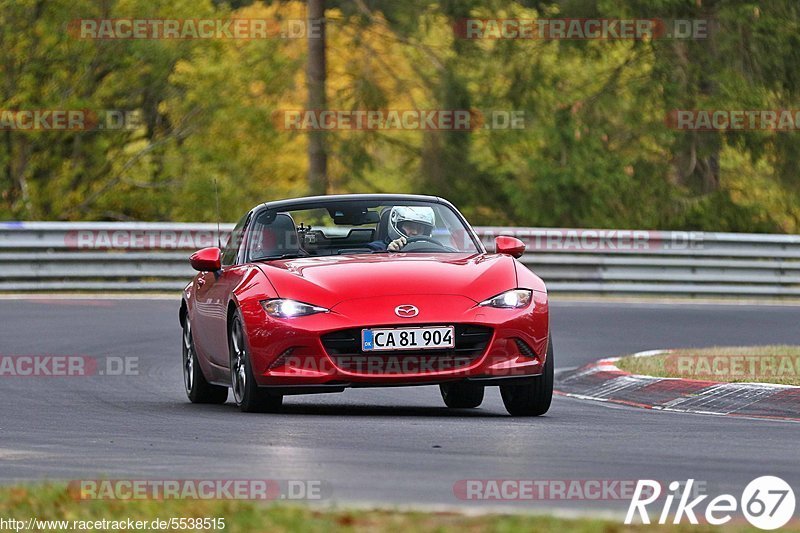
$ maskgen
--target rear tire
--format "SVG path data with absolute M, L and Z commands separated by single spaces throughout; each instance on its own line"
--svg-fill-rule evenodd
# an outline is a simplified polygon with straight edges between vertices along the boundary
M 440 389 L 441 395 L 447 407 L 452 408 L 475 408 L 481 405 L 484 398 L 484 386 L 478 384 L 462 382 L 450 383 L 440 384 Z
M 503 402 L 509 414 L 513 416 L 539 416 L 545 414 L 550 408 L 553 390 L 554 372 L 554 361 L 552 339 L 548 345 L 545 364 L 541 375 L 536 377 L 532 382 L 518 385 L 509 384 L 499 386 Z
M 187 396 L 192 403 L 205 404 L 224 404 L 227 400 L 229 388 L 210 384 L 206 379 L 198 362 L 194 344 L 190 320 L 188 316 L 184 318 L 182 344 L 183 373 L 185 389 Z
M 272 395 L 266 390 L 258 386 L 255 380 L 250 360 L 250 355 L 245 336 L 241 318 L 237 312 L 233 319 L 229 334 L 230 365 L 232 390 L 235 402 L 242 412 L 254 413 L 275 412 L 279 411 L 282 405 L 283 395 Z

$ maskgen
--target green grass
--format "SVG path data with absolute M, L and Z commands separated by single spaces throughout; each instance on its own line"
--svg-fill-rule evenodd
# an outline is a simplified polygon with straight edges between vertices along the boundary
M 621 358 L 616 364 L 620 369 L 636 374 L 660 377 L 675 377 L 689 379 L 698 379 L 725 382 L 759 382 L 800 386 L 800 346 L 776 345 L 772 346 L 722 347 L 671 350 L 668 354 L 640 357 L 629 356 Z M 739 358 L 742 366 L 739 370 L 734 369 L 734 358 Z M 715 369 L 712 365 L 717 357 L 722 357 L 720 366 Z M 772 362 L 772 370 L 764 364 Z
M 23 520 L 33 517 L 43 520 L 139 520 L 168 519 L 174 517 L 225 518 L 225 533 L 258 531 L 281 532 L 327 532 L 331 531 L 402 532 L 430 531 L 467 533 L 472 532 L 539 532 L 543 533 L 578 532 L 592 533 L 639 532 L 652 531 L 654 526 L 635 525 L 626 526 L 620 522 L 594 519 L 564 519 L 541 515 L 492 515 L 470 516 L 452 512 L 443 513 L 405 512 L 386 510 L 346 510 L 313 508 L 299 505 L 266 504 L 238 501 L 202 501 L 180 500 L 156 501 L 76 501 L 63 486 L 55 485 L 0 487 L 0 518 Z M 755 531 L 746 524 L 739 523 L 724 527 L 698 526 L 657 526 L 656 530 L 675 532 L 726 532 Z M 795 523 L 790 530 L 800 531 Z

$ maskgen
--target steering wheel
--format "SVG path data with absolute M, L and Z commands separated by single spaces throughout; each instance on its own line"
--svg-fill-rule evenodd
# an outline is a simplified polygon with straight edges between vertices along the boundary
M 415 249 L 422 249 L 427 248 L 424 244 L 430 244 L 435 245 L 437 248 L 450 251 L 454 251 L 452 249 L 444 245 L 438 241 L 430 237 L 424 236 L 416 236 L 407 238 L 407 242 L 401 251 L 412 251 Z M 408 248 L 415 244 L 423 244 L 422 246 L 413 246 L 411 250 Z

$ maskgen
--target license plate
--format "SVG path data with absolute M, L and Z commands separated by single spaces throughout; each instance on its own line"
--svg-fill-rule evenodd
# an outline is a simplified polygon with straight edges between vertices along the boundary
M 449 325 L 444 327 L 385 328 L 367 329 L 362 330 L 362 351 L 410 350 L 454 348 L 454 327 Z

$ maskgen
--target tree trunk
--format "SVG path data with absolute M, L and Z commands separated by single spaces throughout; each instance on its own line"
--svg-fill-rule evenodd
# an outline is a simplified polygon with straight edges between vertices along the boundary
M 326 46 L 324 14 L 325 8 L 325 0 L 308 0 L 307 9 L 308 60 L 307 69 L 308 111 L 317 112 L 326 109 L 326 65 L 325 50 Z M 328 190 L 327 161 L 327 152 L 325 131 L 309 131 L 308 148 L 309 167 L 308 172 L 308 187 L 310 194 L 326 194 Z

